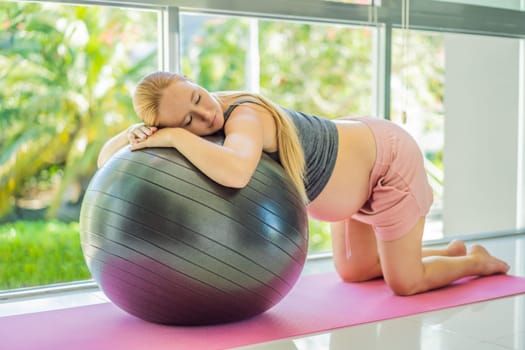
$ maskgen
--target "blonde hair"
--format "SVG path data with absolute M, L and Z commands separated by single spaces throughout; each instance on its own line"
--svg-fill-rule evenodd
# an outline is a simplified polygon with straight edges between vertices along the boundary
M 222 96 L 234 99 L 247 98 L 253 99 L 253 102 L 259 105 L 269 111 L 275 121 L 277 133 L 277 143 L 280 161 L 285 171 L 290 178 L 297 189 L 304 203 L 308 202 L 304 183 L 305 165 L 305 161 L 303 152 L 296 128 L 289 116 L 278 106 L 273 103 L 268 99 L 258 94 L 243 92 L 216 92 L 211 95 L 220 100 Z M 133 104 L 135 111 L 142 121 L 147 125 L 156 125 L 159 109 L 160 101 L 164 90 L 173 82 L 188 79 L 182 75 L 168 72 L 156 72 L 148 75 L 140 81 L 135 91 L 133 98 Z
M 186 80 L 186 77 L 174 73 L 159 71 L 161 72 L 155 72 L 145 76 L 138 84 L 133 95 L 133 106 L 135 111 L 141 120 L 147 125 L 151 126 L 156 125 L 159 112 L 160 101 L 164 91 L 170 84 L 176 81 Z

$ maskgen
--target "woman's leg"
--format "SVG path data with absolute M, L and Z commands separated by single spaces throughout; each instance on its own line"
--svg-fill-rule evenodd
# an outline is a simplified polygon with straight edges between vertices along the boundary
M 465 244 L 461 241 L 457 240 L 452 240 L 447 246 L 447 247 L 442 249 L 424 248 L 422 252 L 422 257 L 433 256 L 464 256 L 467 252 Z
M 410 295 L 445 286 L 460 278 L 468 276 L 487 275 L 507 272 L 509 267 L 506 263 L 492 256 L 481 245 L 474 245 L 467 255 L 461 256 L 422 256 L 421 244 L 425 218 L 421 217 L 417 224 L 405 235 L 394 241 L 385 241 L 377 240 L 382 271 L 386 282 L 395 293 L 401 295 Z
M 368 280 L 383 276 L 382 275 L 374 229 L 369 225 L 352 219 L 348 219 L 343 221 L 332 223 L 331 226 L 333 253 L 333 257 L 336 270 L 344 281 L 351 282 L 358 282 Z
M 343 280 L 350 282 L 357 282 L 369 280 L 382 276 L 382 272 L 379 257 L 377 243 L 374 231 L 370 225 L 351 219 L 342 221 L 331 224 L 332 242 L 334 263 L 337 271 Z M 422 257 L 433 256 L 462 256 L 466 255 L 466 248 L 462 241 L 452 241 L 446 248 L 440 249 L 422 249 Z

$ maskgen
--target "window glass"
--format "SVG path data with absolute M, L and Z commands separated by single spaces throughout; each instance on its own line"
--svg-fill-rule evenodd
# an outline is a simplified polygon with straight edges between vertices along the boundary
M 246 89 L 247 76 L 249 72 L 246 61 L 250 43 L 249 30 L 249 20 L 244 18 L 227 16 L 214 16 L 191 14 L 182 14 L 181 19 L 181 64 L 183 73 L 210 91 L 242 90 Z
M 370 115 L 372 108 L 372 50 L 371 29 L 360 27 L 276 21 L 261 21 L 260 30 L 261 92 L 278 104 L 331 119 L 351 115 Z
M 0 2 L 0 150 L 0 290 L 84 279 L 89 277 L 81 251 L 78 233 L 78 219 L 83 192 L 96 169 L 96 158 L 103 142 L 136 120 L 131 103 L 131 90 L 140 77 L 157 67 L 157 12 L 105 7 L 13 2 Z
M 425 163 L 428 176 L 434 192 L 434 202 L 427 220 L 424 239 L 437 239 L 443 236 L 443 227 L 442 220 L 444 171 L 443 166 L 444 131 L 444 100 L 445 66 L 444 41 L 444 34 L 411 30 L 407 31 L 394 29 L 392 35 L 391 106 L 391 120 L 402 125 L 415 137 L 425 156 Z
M 393 30 L 391 90 L 391 118 L 405 127 L 416 138 L 426 157 L 426 167 L 434 193 L 434 204 L 428 217 L 424 238 L 428 239 L 484 233 L 507 232 L 523 228 L 523 144 L 523 116 L 520 110 L 523 100 L 523 71 L 522 42 L 518 39 L 475 35 Z

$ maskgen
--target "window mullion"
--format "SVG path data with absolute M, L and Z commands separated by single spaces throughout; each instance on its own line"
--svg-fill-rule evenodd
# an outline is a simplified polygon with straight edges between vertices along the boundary
M 159 38 L 160 36 L 159 45 L 159 69 L 172 72 L 181 72 L 180 57 L 181 57 L 180 34 L 180 21 L 181 23 L 179 7 L 169 6 L 161 10 L 159 21 Z

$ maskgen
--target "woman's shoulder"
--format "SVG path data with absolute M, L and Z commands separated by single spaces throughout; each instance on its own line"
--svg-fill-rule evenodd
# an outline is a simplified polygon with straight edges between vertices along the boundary
M 249 96 L 238 96 L 230 101 L 225 101 L 224 110 L 224 119 L 225 123 L 227 122 L 234 111 L 238 110 L 241 105 L 243 109 L 244 108 L 249 108 L 257 115 L 261 113 L 266 113 L 267 111 L 261 103 L 255 97 Z

